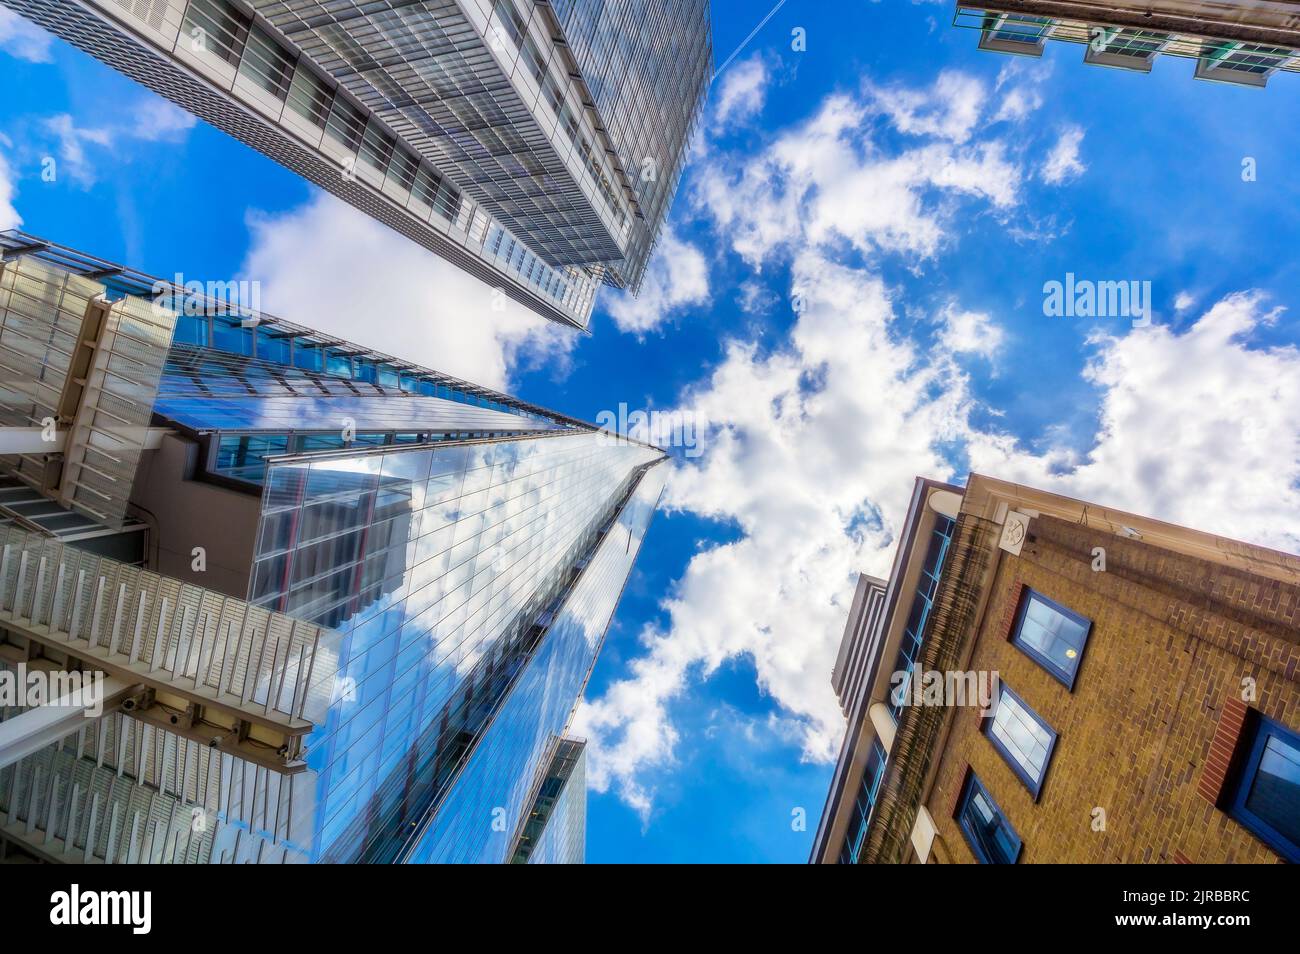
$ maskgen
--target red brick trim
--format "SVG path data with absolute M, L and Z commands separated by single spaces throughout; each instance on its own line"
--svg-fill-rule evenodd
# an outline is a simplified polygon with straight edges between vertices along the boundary
M 958 778 L 958 782 L 951 796 L 946 817 L 952 818 L 956 818 L 959 807 L 961 795 L 973 771 L 972 767 L 967 763 L 964 768 L 960 773 Z
M 1193 863 L 1189 857 L 1180 850 L 1175 850 L 1173 857 L 1174 864 L 1189 864 Z
M 1198 786 L 1198 793 L 1208 801 L 1217 806 L 1222 798 L 1232 760 L 1246 722 L 1248 707 L 1238 697 L 1230 696 L 1225 700 Z
M 1008 595 L 1000 630 L 1001 638 L 1005 641 L 1010 641 L 1018 613 L 1027 585 L 1018 580 L 1014 580 L 1011 584 Z

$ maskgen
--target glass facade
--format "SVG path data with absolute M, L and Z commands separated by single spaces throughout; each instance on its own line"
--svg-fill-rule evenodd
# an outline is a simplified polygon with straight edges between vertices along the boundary
M 249 602 L 336 628 L 341 634 L 337 701 L 308 739 L 308 764 L 318 778 L 311 855 L 327 861 L 505 860 L 510 834 L 552 739 L 562 733 L 578 700 L 662 485 L 662 475 L 640 473 L 663 456 L 655 449 L 590 434 L 339 452 L 275 460 L 269 465 Z
M 563 732 L 573 715 L 662 490 L 665 473 L 657 467 L 645 475 L 600 544 L 566 602 L 556 611 L 548 636 L 497 713 L 480 746 L 422 834 L 408 860 L 419 862 L 499 861 L 507 858 L 509 833 L 496 831 L 484 821 L 498 807 L 504 808 L 504 819 L 517 819 L 525 808 L 531 783 L 553 737 Z
M 644 220 L 633 230 L 624 262 L 613 267 L 619 278 L 634 289 L 639 288 L 644 269 L 677 186 L 689 141 L 699 117 L 712 70 L 708 0 L 626 0 L 614 4 L 605 0 L 553 0 L 552 7 L 582 78 L 591 94 Z
M 586 792 L 586 749 L 584 740 L 559 739 L 529 811 L 523 820 L 511 859 L 512 863 L 547 864 L 582 864 L 585 858 Z
M 224 533 L 227 504 L 249 540 L 222 563 L 223 579 L 213 591 L 178 579 L 152 554 L 143 568 L 120 567 L 36 533 L 1 541 L 0 606 L 26 607 L 43 640 L 89 640 L 86 652 L 148 667 L 147 683 L 196 702 L 201 711 L 189 735 L 126 712 L 68 751 L 43 751 L 0 779 L 0 804 L 83 793 L 86 757 L 110 761 L 91 772 L 100 802 L 71 823 L 68 852 L 83 838 L 86 856 L 135 861 L 297 862 L 508 861 L 535 807 L 552 819 L 529 840 L 531 860 L 581 861 L 585 805 L 583 764 L 569 757 L 560 790 L 548 778 L 663 487 L 665 453 L 531 405 L 266 316 L 184 306 L 170 350 L 171 324 L 148 324 L 150 316 L 174 317 L 174 288 L 59 246 L 11 232 L 0 234 L 0 250 L 23 250 L 0 264 L 0 346 L 27 375 L 0 398 L 0 414 L 25 427 L 51 411 L 78 370 L 72 361 L 86 309 L 102 308 L 107 373 L 125 374 L 149 361 L 149 391 L 123 392 L 86 375 L 102 391 L 88 441 L 111 412 L 143 433 L 152 413 L 174 430 L 186 462 L 175 477 L 153 475 L 136 506 L 163 513 L 176 492 L 212 508 L 207 529 Z M 187 811 L 204 817 L 204 838 L 185 836 Z M 100 823 L 115 833 L 107 843 L 93 834 Z M 127 804 L 136 786 L 149 798 Z

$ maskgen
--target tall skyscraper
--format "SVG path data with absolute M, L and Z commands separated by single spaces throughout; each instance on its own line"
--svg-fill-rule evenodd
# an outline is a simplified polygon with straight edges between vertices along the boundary
M 302 862 L 484 862 L 581 859 L 585 811 L 581 744 L 564 737 L 663 487 L 662 450 L 263 314 L 252 314 L 30 235 L 0 234 L 0 361 L 25 371 L 0 399 L 0 661 L 5 666 L 107 673 L 109 696 L 102 718 L 36 705 L 0 721 L 0 839 L 12 849 L 52 859 Z
M 917 479 L 881 611 L 864 639 L 870 655 L 864 689 L 854 706 L 811 856 L 815 863 L 1131 863 L 1300 861 L 1300 569 L 1298 557 L 977 474 L 963 488 Z
M 1195 59 L 1195 78 L 1261 88 L 1276 71 L 1300 71 L 1300 4 L 1293 0 L 1149 0 L 1141 4 L 1112 0 L 997 0 L 984 4 L 957 3 L 954 25 L 980 30 L 979 49 L 1020 55 L 1041 56 L 1048 39 L 1083 45 L 1085 63 L 1138 72 L 1150 72 L 1159 54 Z
M 708 0 L 383 0 L 377 3 L 286 0 L 0 0 L 8 6 L 554 321 L 585 329 L 601 282 L 637 290 L 676 187 L 710 77 L 711 47 Z

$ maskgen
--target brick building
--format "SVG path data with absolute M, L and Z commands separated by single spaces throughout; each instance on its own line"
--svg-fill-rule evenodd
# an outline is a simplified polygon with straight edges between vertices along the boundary
M 862 697 L 855 706 L 813 852 L 814 862 L 1271 862 L 1300 859 L 1300 565 L 1297 557 L 973 474 L 964 489 L 918 479 L 877 627 L 868 635 L 870 660 Z

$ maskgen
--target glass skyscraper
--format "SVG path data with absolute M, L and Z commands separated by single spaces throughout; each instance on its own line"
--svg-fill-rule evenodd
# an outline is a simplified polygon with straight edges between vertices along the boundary
M 0 0 L 6 5 L 480 278 L 548 319 L 585 329 L 601 282 L 637 289 L 677 184 L 712 71 L 708 0 L 379 0 Z
M 122 519 L 111 525 L 76 497 L 61 511 L 109 540 L 131 534 L 136 548 L 92 548 L 34 523 L 0 491 L 0 630 L 8 644 L 60 655 L 119 679 L 124 695 L 104 716 L 55 744 L 0 761 L 0 820 L 31 836 L 17 847 L 39 854 L 125 860 L 308 862 L 481 862 L 581 860 L 585 803 L 582 746 L 565 736 L 663 487 L 662 450 L 265 315 L 229 314 L 216 303 L 175 314 L 164 283 L 23 234 L 0 234 L 0 348 L 60 322 L 74 340 L 87 303 L 104 302 L 174 333 L 135 343 L 130 368 L 162 366 L 137 399 L 153 409 Z M 0 457 L 0 469 L 24 497 L 56 505 L 41 475 L 62 463 L 68 446 L 55 442 L 37 472 L 23 456 Z M 26 422 L 41 410 L 21 406 L 28 389 L 6 396 L 9 415 Z

